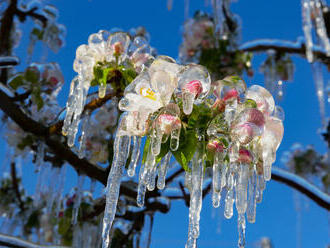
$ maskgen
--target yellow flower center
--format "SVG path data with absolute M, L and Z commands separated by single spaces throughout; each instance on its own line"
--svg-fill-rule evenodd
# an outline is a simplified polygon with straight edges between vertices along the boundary
M 144 97 L 148 98 L 155 101 L 156 99 L 155 93 L 151 88 L 141 87 L 140 90 L 140 94 Z

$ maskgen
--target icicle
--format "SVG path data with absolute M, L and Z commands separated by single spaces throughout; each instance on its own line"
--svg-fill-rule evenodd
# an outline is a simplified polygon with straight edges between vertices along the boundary
M 222 5 L 222 0 L 212 0 L 213 16 L 214 14 L 215 22 L 215 28 L 214 33 L 217 40 L 219 40 L 220 36 L 223 33 L 221 29 L 223 28 L 223 14 Z
M 222 187 L 221 186 L 221 176 L 222 178 L 221 171 L 221 165 L 220 163 L 222 159 L 222 154 L 220 153 L 215 153 L 214 157 L 213 172 L 213 178 L 212 183 L 213 181 L 212 187 L 213 185 L 213 190 L 212 199 L 213 207 L 217 208 L 220 204 L 221 192 Z
M 230 169 L 228 174 L 227 191 L 228 189 L 225 201 L 225 205 L 224 216 L 228 219 L 230 219 L 232 217 L 233 213 L 234 193 L 234 189 L 233 191 L 234 183 L 234 177 Z M 232 163 L 231 168 L 233 165 Z
M 322 65 L 320 62 L 314 61 L 316 62 L 312 63 L 312 71 L 315 85 L 316 89 L 316 94 L 318 98 L 319 104 L 319 109 L 321 117 L 321 122 L 323 127 L 327 126 L 326 125 L 325 114 L 324 92 L 324 85 L 322 69 Z
M 173 0 L 167 0 L 167 8 L 169 11 L 172 10 L 173 4 Z
M 59 178 L 57 194 L 55 204 L 56 204 L 55 211 L 55 217 L 58 217 L 60 212 L 61 204 L 63 197 L 63 193 L 65 184 L 66 172 L 66 164 L 62 165 Z
M 249 165 L 240 163 L 240 168 L 238 172 L 238 180 L 236 186 L 236 207 L 237 211 L 239 214 L 243 214 L 246 212 L 247 206 L 247 191 L 248 179 Z
M 79 150 L 78 154 L 80 159 L 84 158 L 85 157 L 86 143 L 86 137 L 88 133 L 89 127 L 90 116 L 89 111 L 86 111 L 86 115 L 82 123 L 81 133 L 80 142 Z
M 170 147 L 172 151 L 176 151 L 178 149 L 179 145 L 180 134 L 181 128 L 181 123 L 175 123 L 172 128 L 171 132 Z
M 263 191 L 265 188 L 265 184 L 264 175 L 258 175 L 257 180 L 257 186 L 256 191 L 257 189 L 256 199 L 257 203 L 260 203 L 262 200 L 263 195 Z
M 188 248 L 196 248 L 196 240 L 199 235 L 199 227 L 200 213 L 202 206 L 202 188 L 203 182 L 204 168 L 202 160 L 196 152 L 193 159 L 192 168 L 192 179 L 193 183 L 190 197 L 189 218 L 189 223 L 188 240 L 186 246 Z
M 139 180 L 138 187 L 137 201 L 137 205 L 140 207 L 143 207 L 144 205 L 145 197 L 146 189 L 146 185 L 140 181 Z
M 159 170 L 158 168 L 158 173 L 157 188 L 161 190 L 164 189 L 165 185 L 165 180 L 167 173 L 167 172 L 171 157 L 171 153 L 169 151 L 162 160 L 161 163 Z
M 114 154 L 113 161 L 109 175 L 106 190 L 106 204 L 103 221 L 102 241 L 103 239 L 102 248 L 108 248 L 110 241 L 110 236 L 109 236 L 111 228 L 115 215 L 119 194 L 121 179 L 123 172 L 123 168 L 125 165 L 127 157 L 127 153 L 130 140 L 128 136 L 120 136 L 117 130 L 117 135 L 115 139 L 114 146 Z
M 134 136 L 133 139 L 133 146 L 132 150 L 131 161 L 128 167 L 128 168 L 127 172 L 128 176 L 132 177 L 135 175 L 135 171 L 137 164 L 139 160 L 140 155 L 141 137 L 137 136 Z
M 241 212 L 238 216 L 238 231 L 239 235 L 238 246 L 240 248 L 244 248 L 245 246 L 245 230 L 246 226 L 245 215 L 242 213 Z
M 190 115 L 193 109 L 193 105 L 195 97 L 195 94 L 192 93 L 187 91 L 184 91 L 182 94 L 182 101 L 183 111 L 186 115 Z
M 311 12 L 310 0 L 303 0 L 301 1 L 302 5 L 302 16 L 303 28 L 306 44 L 306 56 L 309 63 L 313 62 L 313 56 L 314 58 L 313 51 L 313 46 L 312 31 Z
M 157 129 L 159 128 L 155 128 L 152 130 L 151 141 L 151 151 L 155 157 L 156 156 L 160 153 L 161 148 L 162 134 L 160 130 Z
M 83 111 L 84 105 L 90 84 L 91 83 L 82 76 L 80 75 L 74 79 L 71 85 L 69 98 L 67 104 L 67 114 L 65 119 L 62 130 L 63 135 L 68 135 L 68 146 L 72 147 L 74 144 L 75 138 L 78 131 L 78 126 L 80 121 L 80 117 Z
M 149 191 L 153 191 L 155 189 L 155 185 L 157 172 L 157 166 L 156 163 L 150 171 L 150 174 L 147 186 L 147 188 Z
M 187 171 L 185 171 L 185 176 L 184 185 L 190 192 L 192 189 L 192 177 L 191 172 Z
M 40 168 L 42 165 L 44 157 L 45 149 L 45 144 L 42 142 L 38 142 L 38 145 L 36 155 L 36 167 L 35 171 L 37 172 L 41 169 Z
M 66 117 L 65 117 L 62 129 L 62 134 L 67 136 L 69 128 L 70 127 L 74 111 L 74 105 L 76 100 L 77 94 L 77 85 L 79 84 L 79 80 L 77 75 L 71 82 L 69 96 L 66 105 Z
M 263 167 L 264 165 L 263 169 L 264 173 L 264 178 L 267 182 L 268 181 L 271 179 L 271 173 L 272 163 L 269 156 L 265 157 L 264 158 L 264 162 Z
M 190 0 L 184 0 L 184 20 L 186 21 L 189 17 L 189 10 Z
M 48 198 L 47 203 L 46 201 L 47 207 L 45 208 L 47 208 L 46 212 L 47 214 L 51 213 L 53 205 L 57 195 L 56 193 L 57 187 L 60 177 L 60 168 L 58 167 L 54 167 L 56 168 L 52 168 L 51 177 L 51 179 L 47 196 Z
M 249 178 L 248 188 L 249 188 L 248 204 L 247 209 L 246 216 L 247 214 L 247 219 L 249 223 L 253 223 L 255 222 L 256 214 L 256 174 L 255 170 L 252 170 L 252 174 Z
M 315 8 L 313 13 L 315 14 L 315 20 L 316 32 L 319 38 L 321 43 L 323 43 L 323 48 L 326 50 L 327 56 L 330 56 L 330 42 L 327 34 L 327 30 L 325 25 L 324 20 L 323 14 L 322 7 L 320 0 L 315 0 L 314 3 L 314 8 Z
M 80 175 L 78 176 L 77 189 L 75 195 L 75 199 L 73 208 L 72 223 L 75 226 L 77 223 L 79 210 L 81 202 L 83 190 L 83 186 L 85 178 L 85 175 Z
M 50 165 L 47 163 L 45 163 L 40 169 L 38 173 L 38 177 L 35 191 L 34 198 L 34 206 L 38 207 L 42 198 L 44 191 L 48 190 L 47 189 L 46 185 L 45 187 L 45 183 L 46 179 L 48 182 L 48 172 Z
M 221 189 L 225 187 L 226 185 L 226 180 L 227 176 L 226 178 L 228 168 L 228 164 L 226 162 L 225 165 L 224 163 L 222 167 L 221 165 Z

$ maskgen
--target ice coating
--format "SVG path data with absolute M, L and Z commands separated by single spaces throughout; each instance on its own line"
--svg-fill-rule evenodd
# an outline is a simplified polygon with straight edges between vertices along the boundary
M 111 33 L 105 30 L 101 30 L 97 33 L 91 34 L 88 39 L 88 45 L 84 44 L 79 46 L 76 51 L 76 57 L 73 64 L 73 68 L 78 74 L 73 80 L 71 84 L 69 96 L 66 107 L 66 116 L 62 130 L 63 135 L 68 135 L 68 145 L 73 146 L 75 142 L 75 138 L 78 131 L 78 127 L 90 86 L 90 84 L 94 77 L 94 67 L 97 63 L 114 62 L 118 64 L 126 63 L 124 62 L 129 59 L 138 73 L 144 68 L 144 64 L 148 64 L 152 58 L 149 45 L 141 41 L 144 38 L 137 39 L 135 38 L 133 42 L 127 33 L 123 32 L 119 32 Z M 99 97 L 102 98 L 106 95 L 107 85 L 107 81 L 101 81 L 99 87 Z
M 232 133 L 234 140 L 238 140 L 241 144 L 246 144 L 252 141 L 254 137 L 259 136 L 261 135 L 265 123 L 265 119 L 263 113 L 258 110 L 254 108 L 246 108 L 238 114 L 238 115 L 235 119 L 232 124 Z
M 219 80 L 213 83 L 214 93 L 214 94 L 218 99 L 222 99 L 225 103 L 225 118 L 228 124 L 230 124 L 234 119 L 237 110 L 238 104 L 238 102 L 240 95 L 244 93 L 246 89 L 246 85 L 245 82 L 241 79 L 237 77 L 233 76 L 227 76 L 227 77 L 221 80 Z
M 271 115 L 274 110 L 275 106 L 275 102 L 273 97 L 269 92 L 269 91 L 262 87 L 257 85 L 253 85 L 247 89 L 246 94 L 246 99 L 251 99 L 255 101 L 257 105 L 258 110 L 259 110 L 266 115 Z
M 184 113 L 188 115 L 192 112 L 192 108 L 194 103 L 200 102 L 209 92 L 211 85 L 211 79 L 209 74 L 205 67 L 199 65 L 191 64 L 186 66 L 180 71 L 179 76 L 178 84 L 182 94 L 183 108 Z
M 269 117 L 266 121 L 265 125 L 265 129 L 261 138 L 261 144 L 263 148 L 262 155 L 264 166 L 264 173 L 265 179 L 266 181 L 270 180 L 271 174 L 271 166 L 274 161 L 275 163 L 275 155 L 280 143 L 281 143 L 283 136 L 284 132 L 284 128 L 282 122 L 282 121 L 275 117 Z
M 199 235 L 199 227 L 200 213 L 202 205 L 202 189 L 203 181 L 204 167 L 202 164 L 201 158 L 199 158 L 198 154 L 195 154 L 193 159 L 192 168 L 192 175 L 191 173 L 193 183 L 192 186 L 190 199 L 189 216 L 189 223 L 188 238 L 186 248 L 196 248 L 196 240 Z

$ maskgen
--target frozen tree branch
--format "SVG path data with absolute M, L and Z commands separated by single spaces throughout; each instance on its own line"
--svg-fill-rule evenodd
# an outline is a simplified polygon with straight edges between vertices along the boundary
M 30 242 L 24 240 L 19 238 L 7 235 L 1 234 L 0 235 L 0 245 L 3 246 L 17 248 L 69 248 L 65 246 L 54 246 L 40 245 Z
M 253 41 L 247 42 L 240 46 L 240 50 L 250 52 L 265 52 L 268 50 L 274 50 L 277 52 L 283 53 L 296 54 L 305 57 L 306 55 L 306 48 L 304 43 L 299 41 L 296 42 L 280 40 L 272 39 L 260 39 Z M 314 46 L 314 55 L 324 63 L 328 65 L 330 65 L 330 57 L 326 55 L 326 54 L 323 50 L 316 46 Z
M 99 166 L 91 164 L 86 159 L 79 159 L 77 155 L 75 154 L 58 139 L 61 138 L 57 135 L 50 135 L 48 128 L 30 118 L 22 112 L 22 111 L 4 92 L 0 91 L 0 108 L 24 130 L 24 131 L 29 132 L 44 140 L 45 142 L 54 153 L 60 156 L 71 164 L 72 167 L 92 178 L 97 180 L 105 185 L 106 184 L 107 174 L 105 169 Z M 309 185 L 293 179 L 300 177 L 287 172 L 286 174 L 280 173 L 275 169 L 273 173 L 273 180 L 282 182 L 308 196 L 312 200 L 322 207 L 329 210 L 330 208 L 330 203 L 329 196 L 325 198 L 318 193 L 322 191 L 311 191 L 310 188 L 304 185 Z M 132 198 L 136 198 L 136 191 L 122 185 L 120 191 L 120 193 L 128 196 Z M 172 181 L 175 177 L 183 172 L 183 169 L 180 169 L 167 179 L 167 182 Z M 161 195 L 159 191 L 151 191 L 153 192 L 148 192 L 147 197 L 156 197 Z

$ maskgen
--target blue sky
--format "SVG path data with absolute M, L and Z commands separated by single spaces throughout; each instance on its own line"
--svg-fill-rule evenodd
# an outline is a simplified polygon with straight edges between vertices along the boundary
M 101 29 L 109 29 L 117 27 L 127 30 L 132 27 L 145 26 L 151 36 L 151 45 L 157 49 L 159 54 L 177 57 L 181 36 L 180 27 L 183 22 L 183 0 L 173 0 L 173 11 L 168 11 L 166 7 L 166 0 L 147 0 L 143 1 L 123 0 L 119 1 L 99 0 L 82 0 L 76 1 L 59 0 L 51 2 L 57 6 L 60 12 L 59 22 L 65 24 L 67 28 L 66 46 L 57 54 L 49 53 L 48 61 L 55 61 L 59 63 L 63 71 L 65 79 L 65 84 L 59 96 L 60 104 L 64 106 L 68 94 L 69 84 L 75 73 L 72 68 L 76 48 L 81 44 L 86 43 L 89 34 L 94 33 Z M 286 112 L 286 118 L 284 122 L 285 132 L 284 138 L 277 155 L 277 165 L 282 152 L 289 149 L 294 142 L 299 142 L 305 145 L 310 144 L 314 145 L 318 151 L 325 152 L 325 145 L 317 131 L 321 126 L 319 111 L 310 66 L 307 62 L 299 57 L 294 57 L 296 68 L 293 82 L 287 84 L 284 100 L 280 104 Z M 242 24 L 242 42 L 262 38 L 285 39 L 295 41 L 298 36 L 302 36 L 300 0 L 268 0 L 252 0 L 248 1 L 241 0 L 233 4 L 233 11 L 241 16 Z M 293 199 L 293 190 L 272 180 L 267 186 L 262 203 L 257 206 L 257 222 L 253 224 L 247 224 L 247 247 L 255 247 L 256 242 L 263 236 L 267 236 L 271 238 L 276 247 L 296 247 L 296 220 L 297 216 Z M 152 248 L 175 247 L 184 247 L 187 236 L 188 224 L 188 210 L 182 202 L 174 202 L 168 215 L 156 214 L 152 238 Z M 230 220 L 221 219 L 221 233 L 216 233 L 219 217 L 212 218 L 212 206 L 210 197 L 206 197 L 203 203 L 203 208 L 201 216 L 201 233 L 198 243 L 200 248 L 213 247 L 236 247 L 237 238 L 236 215 Z M 328 213 L 304 197 L 300 196 L 303 207 L 301 225 L 301 247 L 308 248 L 324 248 L 329 242 Z M 198 8 L 210 12 L 210 8 L 204 6 L 204 0 L 191 0 L 190 15 Z M 25 181 L 32 189 L 35 182 L 35 178 L 30 167 L 23 170 L 27 174 Z M 255 75 L 252 79 L 247 78 L 247 83 L 262 84 L 263 78 L 256 66 Z M 265 59 L 264 55 L 257 55 L 252 63 L 257 66 Z M 23 39 L 23 48 L 26 43 L 26 35 Z M 23 54 L 24 50 L 18 50 L 17 54 Z M 69 185 L 74 185 L 74 177 Z M 222 208 L 215 211 L 223 213 Z M 329 81 L 329 73 L 325 78 Z M 3 151 L 0 158 L 4 157 Z M 69 173 L 73 178 L 74 173 Z

